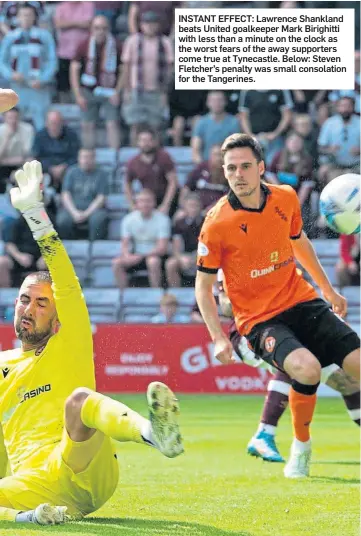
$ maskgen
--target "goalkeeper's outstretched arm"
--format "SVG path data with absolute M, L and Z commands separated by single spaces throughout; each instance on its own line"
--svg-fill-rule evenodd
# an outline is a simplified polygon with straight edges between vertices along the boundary
M 10 193 L 12 205 L 21 212 L 39 246 L 40 250 L 49 270 L 53 283 L 52 287 L 54 295 L 58 317 L 61 324 L 61 336 L 71 336 L 71 343 L 81 345 L 83 351 L 85 345 L 92 349 L 92 337 L 90 321 L 82 290 L 70 259 L 44 208 L 41 186 L 43 177 L 41 164 L 36 161 L 24 163 L 23 169 L 17 171 L 15 175 L 18 187 L 11 189 Z

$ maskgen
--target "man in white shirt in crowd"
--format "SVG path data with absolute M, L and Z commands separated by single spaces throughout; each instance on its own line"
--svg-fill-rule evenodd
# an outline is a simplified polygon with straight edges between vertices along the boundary
M 129 274 L 130 275 L 141 270 L 147 270 L 150 287 L 157 288 L 161 287 L 162 270 L 168 250 L 170 235 L 171 237 L 171 225 L 170 218 L 166 215 L 155 209 L 156 200 L 152 191 L 144 189 L 136 196 L 136 209 L 123 218 L 121 226 L 121 234 L 122 240 L 121 255 L 113 260 L 113 268 L 116 280 L 120 289 L 127 288 Z

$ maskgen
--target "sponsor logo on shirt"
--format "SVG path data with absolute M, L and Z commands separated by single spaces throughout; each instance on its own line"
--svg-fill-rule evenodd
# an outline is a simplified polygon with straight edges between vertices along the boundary
M 269 274 L 286 266 L 294 261 L 294 257 L 290 256 L 289 258 L 282 262 L 274 264 L 268 267 L 261 269 L 252 269 L 250 273 L 250 276 L 252 279 L 264 276 Z
M 24 393 L 23 396 L 22 401 L 21 399 L 20 403 L 24 402 L 29 399 L 36 397 L 45 392 L 47 392 L 51 391 L 51 384 L 48 384 L 41 386 Z

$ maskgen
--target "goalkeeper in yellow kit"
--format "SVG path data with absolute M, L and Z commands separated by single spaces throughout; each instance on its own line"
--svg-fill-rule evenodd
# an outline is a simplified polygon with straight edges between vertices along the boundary
M 21 348 L 0 352 L 0 409 L 2 436 L 0 458 L 0 467 L 4 469 L 7 459 L 11 470 L 11 476 L 0 479 L 0 519 L 41 524 L 62 524 L 68 517 L 79 518 L 100 508 L 114 494 L 118 481 L 118 464 L 111 438 L 121 441 L 133 441 L 154 446 L 166 456 L 175 457 L 184 451 L 177 421 L 178 403 L 170 389 L 162 383 L 154 382 L 148 388 L 147 396 L 150 413 L 149 421 L 124 405 L 96 392 L 93 359 L 92 331 L 84 296 L 69 258 L 44 209 L 41 192 L 42 171 L 40 162 L 32 161 L 16 173 L 18 188 L 11 189 L 11 200 L 14 207 L 21 211 L 38 243 L 49 272 L 40 272 L 27 276 L 20 289 L 16 303 L 14 324 L 16 333 L 21 342 Z

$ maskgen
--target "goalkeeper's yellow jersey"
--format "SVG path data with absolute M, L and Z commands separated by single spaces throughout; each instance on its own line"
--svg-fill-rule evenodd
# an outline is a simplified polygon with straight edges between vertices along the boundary
M 53 290 L 58 316 L 61 326 L 57 334 L 53 335 L 43 349 L 24 352 L 18 348 L 0 353 L 0 414 L 5 446 L 12 474 L 41 466 L 50 453 L 61 439 L 64 425 L 64 402 L 75 388 L 82 386 L 95 389 L 95 379 L 93 359 L 93 347 L 91 326 L 85 300 L 75 271 L 63 245 L 55 232 L 38 241 L 43 256 L 51 274 L 53 282 Z

